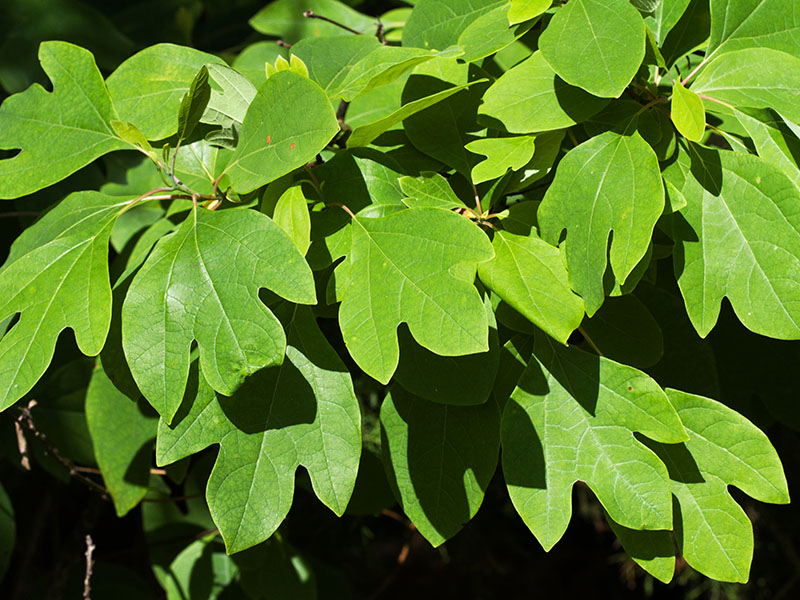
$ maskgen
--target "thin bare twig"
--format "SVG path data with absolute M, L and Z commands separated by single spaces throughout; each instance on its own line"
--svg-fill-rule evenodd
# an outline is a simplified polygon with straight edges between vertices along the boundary
M 91 581 L 93 565 L 93 553 L 96 548 L 91 536 L 88 533 L 85 537 L 86 547 L 85 555 L 86 563 L 86 570 L 84 582 L 83 599 L 86 600 L 90 600 L 91 596 Z
M 313 18 L 321 20 L 343 29 L 347 31 L 358 35 L 362 35 L 362 32 L 360 32 L 343 24 L 324 16 L 316 14 L 314 11 L 309 9 L 309 10 L 304 11 L 303 16 L 306 18 Z

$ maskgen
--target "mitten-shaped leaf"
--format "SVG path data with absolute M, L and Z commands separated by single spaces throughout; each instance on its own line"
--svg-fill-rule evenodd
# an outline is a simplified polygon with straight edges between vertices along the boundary
M 677 159 L 685 168 L 669 173 L 675 176 L 674 185 L 686 199 L 687 205 L 676 218 L 674 227 L 676 243 L 674 257 L 675 271 L 690 319 L 701 336 L 707 335 L 717 322 L 722 298 L 728 297 L 738 317 L 744 325 L 754 332 L 782 339 L 800 339 L 800 191 L 788 176 L 777 167 L 756 156 L 702 148 L 691 144 L 687 151 L 682 149 Z M 690 174 L 684 178 L 679 176 L 681 172 Z
M 416 341 L 437 354 L 455 356 L 488 351 L 488 322 L 481 298 L 473 284 L 476 263 L 491 259 L 494 254 L 490 242 L 483 232 L 467 219 L 449 211 L 435 208 L 415 208 L 400 211 L 381 218 L 354 218 L 351 226 L 352 244 L 348 259 L 350 266 L 350 279 L 339 311 L 339 320 L 345 343 L 352 357 L 364 371 L 381 382 L 387 383 L 397 367 L 399 354 L 396 328 L 404 321 Z
M 614 520 L 626 526 L 639 529 L 668 529 L 672 522 L 672 506 L 667 469 L 654 453 L 634 438 L 633 432 L 638 431 L 654 439 L 671 443 L 685 440 L 686 436 L 676 412 L 657 383 L 641 371 L 576 349 L 558 346 L 544 336 L 537 336 L 534 353 L 504 410 L 502 425 L 503 469 L 513 504 L 525 522 L 547 551 L 563 536 L 571 516 L 571 488 L 579 479 L 589 486 Z
M 199 69 L 209 63 L 224 65 L 224 61 L 218 57 L 184 46 L 164 43 L 148 47 L 123 62 L 108 78 L 107 83 L 110 94 L 121 120 L 131 122 L 150 140 L 164 139 L 178 131 L 178 111 L 183 97 L 189 90 L 193 80 Z
M 202 372 L 192 371 L 200 381 L 189 390 L 181 411 L 170 428 L 163 418 L 158 426 L 157 461 L 160 465 L 171 463 L 213 444 L 220 444 L 220 452 L 209 479 L 206 494 L 211 514 L 225 541 L 228 552 L 238 552 L 266 540 L 276 529 L 291 508 L 296 470 L 301 464 L 307 469 L 315 492 L 321 501 L 338 515 L 343 513 L 354 486 L 361 449 L 360 412 L 349 375 L 346 369 L 319 329 L 310 310 L 297 306 L 289 324 L 286 359 L 281 365 L 262 370 L 248 379 L 232 398 L 217 397 L 205 381 Z
M 542 237 L 552 244 L 557 243 L 563 230 L 568 229 L 565 248 L 570 284 L 583 298 L 587 314 L 593 315 L 604 300 L 603 276 L 606 269 L 609 234 L 613 231 L 610 253 L 610 263 L 617 281 L 622 284 L 647 251 L 655 224 L 664 208 L 664 192 L 656 153 L 638 133 L 623 135 L 609 131 L 590 139 L 570 151 L 563 159 L 539 209 L 538 216 Z
M 321 88 L 311 80 L 291 71 L 281 71 L 272 76 L 263 84 L 250 104 L 242 125 L 239 143 L 231 159 L 227 171 L 235 191 L 239 193 L 247 193 L 311 161 L 331 140 L 340 129 L 330 102 Z
M 789 503 L 787 484 L 779 458 L 765 434 L 744 417 L 720 403 L 704 397 L 667 389 L 667 394 L 689 435 L 689 440 L 680 444 L 667 444 L 645 441 L 668 466 L 672 491 L 680 506 L 680 511 L 675 513 L 674 529 L 680 553 L 693 568 L 714 579 L 737 582 L 747 582 L 753 551 L 753 531 L 747 515 L 731 496 L 727 487 L 732 484 L 757 500 L 775 503 Z M 658 542 L 664 534 L 660 532 L 628 531 L 620 538 L 627 550 L 629 545 L 641 547 Z M 639 552 L 634 549 L 631 556 L 640 563 Z
M 513 308 L 547 333 L 563 343 L 580 324 L 584 314 L 583 301 L 569 289 L 567 272 L 559 249 L 548 244 L 533 234 L 526 236 L 518 235 L 505 231 L 495 233 L 493 243 L 495 258 L 479 265 L 478 273 L 482 282 Z
M 73 330 L 78 347 L 86 355 L 97 355 L 102 348 L 110 325 L 112 300 L 108 268 L 108 241 L 115 218 L 126 203 L 119 198 L 94 192 L 79 192 L 69 196 L 18 239 L 13 247 L 7 264 L 0 273 L 0 321 L 19 312 L 19 321 L 0 339 L 0 409 L 7 408 L 31 389 L 50 363 L 58 336 L 67 326 Z
M 434 546 L 438 546 L 457 533 L 475 515 L 481 504 L 487 487 L 496 469 L 500 443 L 500 414 L 497 404 L 492 400 L 482 405 L 457 407 L 430 403 L 393 386 L 391 393 L 383 402 L 380 415 L 383 441 L 384 462 L 390 483 L 399 496 L 403 510 L 424 537 Z
M 796 0 L 750 0 L 711 0 L 710 5 L 711 18 L 709 43 L 705 54 L 726 52 L 751 47 L 764 47 L 779 50 L 796 55 L 800 52 L 800 14 L 797 10 Z
M 258 288 L 266 288 L 291 301 L 312 304 L 316 301 L 311 270 L 290 238 L 270 218 L 253 210 L 237 209 L 215 212 L 196 207 L 176 232 L 160 240 L 131 284 L 122 311 L 124 351 L 134 378 L 142 393 L 166 421 L 170 422 L 180 404 L 188 377 L 190 345 L 197 340 L 200 364 L 206 379 L 214 390 L 229 395 L 234 392 L 246 376 L 268 365 L 279 364 L 284 356 L 285 336 L 279 322 L 258 297 Z
M 123 516 L 139 503 L 148 491 L 153 449 L 158 423 L 157 416 L 142 398 L 136 402 L 118 390 L 100 365 L 94 370 L 86 395 L 85 413 L 95 457 L 112 500 L 118 516 Z
M 25 91 L 7 98 L 0 107 L 0 149 L 22 149 L 18 155 L 0 161 L 0 198 L 14 198 L 26 195 L 57 182 L 106 153 L 132 147 L 116 136 L 109 123 L 117 116 L 92 54 L 83 48 L 62 41 L 49 41 L 41 44 L 39 54 L 41 65 L 53 83 L 53 92 L 49 93 L 36 83 Z
M 596 96 L 607 97 L 619 97 L 636 73 L 644 58 L 645 46 L 645 26 L 641 16 L 628 0 L 572 0 L 560 8 L 542 34 L 538 44 L 543 56 L 561 78 L 570 84 L 580 87 Z

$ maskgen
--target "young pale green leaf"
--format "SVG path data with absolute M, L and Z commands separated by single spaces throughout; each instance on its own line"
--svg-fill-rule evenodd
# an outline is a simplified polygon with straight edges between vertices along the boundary
M 544 331 L 563 343 L 580 324 L 584 314 L 583 301 L 569 289 L 567 272 L 563 262 L 560 250 L 546 243 L 533 234 L 525 236 L 503 231 L 495 233 L 493 243 L 495 258 L 479 265 L 478 274 L 482 282 L 508 304 Z
M 635 75 L 644 58 L 645 46 L 645 26 L 641 16 L 628 0 L 572 0 L 559 9 L 539 39 L 539 47 L 544 58 L 558 75 L 568 83 L 582 88 L 596 96 L 614 98 L 619 97 Z
M 179 106 L 178 113 L 178 127 L 177 134 L 179 139 L 184 139 L 192 134 L 195 128 L 199 123 L 201 118 L 207 107 L 211 96 L 211 87 L 209 83 L 209 73 L 208 68 L 204 65 L 197 73 L 191 83 L 189 89 L 183 97 Z
M 311 222 L 307 202 L 300 185 L 294 185 L 282 194 L 275 207 L 273 219 L 289 236 L 303 255 L 305 255 L 310 244 L 310 236 Z
M 786 53 L 768 48 L 750 48 L 721 54 L 709 62 L 700 72 L 691 89 L 702 97 L 708 97 L 737 107 L 748 108 L 772 108 L 794 122 L 800 122 L 800 56 Z
M 278 37 L 290 44 L 308 38 L 338 35 L 342 33 L 342 29 L 338 26 L 320 19 L 303 17 L 304 12 L 308 10 L 362 33 L 374 33 L 376 29 L 375 18 L 358 13 L 346 4 L 337 0 L 278 0 L 268 4 L 249 20 L 250 25 L 261 34 Z
M 231 66 L 238 72 L 245 76 L 255 88 L 260 87 L 266 79 L 265 66 L 266 63 L 274 63 L 279 56 L 288 56 L 290 50 L 278 45 L 273 41 L 259 41 L 246 46 L 235 58 Z
M 667 469 L 654 453 L 633 436 L 634 430 L 662 442 L 678 443 L 687 437 L 676 412 L 657 383 L 641 371 L 573 348 L 562 348 L 543 336 L 537 336 L 533 356 L 505 408 L 502 421 L 503 470 L 513 504 L 525 522 L 547 551 L 563 536 L 571 516 L 571 488 L 578 480 L 585 481 L 613 519 L 624 526 L 639 529 L 669 529 L 672 523 L 672 503 Z
M 291 71 L 281 71 L 270 77 L 259 90 L 249 107 L 242 126 L 240 141 L 226 169 L 234 190 L 238 193 L 250 192 L 311 161 L 331 140 L 340 129 L 334 112 L 326 95 L 316 83 Z
M 93 57 L 87 50 L 65 42 L 49 41 L 40 45 L 39 56 L 42 67 L 53 83 L 53 93 L 48 93 L 37 83 L 25 91 L 7 98 L 0 106 L 0 149 L 12 150 L 21 149 L 20 154 L 0 161 L 0 198 L 17 198 L 54 184 L 108 152 L 132 147 L 115 133 L 110 124 L 117 116 Z
M 196 339 L 201 369 L 212 388 L 226 395 L 231 395 L 248 375 L 268 365 L 281 364 L 286 340 L 280 323 L 258 297 L 258 288 L 266 288 L 291 301 L 309 304 L 316 303 L 313 279 L 310 269 L 291 239 L 270 218 L 253 210 L 237 209 L 216 212 L 195 208 L 175 233 L 161 239 L 135 277 L 125 299 L 122 314 L 123 347 L 134 378 L 145 397 L 169 424 L 180 405 L 189 372 L 190 346 Z
M 510 133 L 541 132 L 564 128 L 582 122 L 604 108 L 610 101 L 605 98 L 598 98 L 577 87 L 571 86 L 561 79 L 544 59 L 541 52 L 535 52 L 532 56 L 509 70 L 493 83 L 483 96 L 483 102 L 479 109 L 479 114 L 500 121 Z
M 722 297 L 728 297 L 738 317 L 747 328 L 760 334 L 783 339 L 800 339 L 800 191 L 782 170 L 756 156 L 690 146 L 688 152 L 682 151 L 677 159 L 690 174 L 684 181 L 676 180 L 675 184 L 688 202 L 674 225 L 675 247 L 674 256 L 675 271 L 689 317 L 699 334 L 705 338 L 717 322 Z
M 435 547 L 453 537 L 477 512 L 483 500 L 484 493 L 496 470 L 500 444 L 500 414 L 497 404 L 492 400 L 480 406 L 460 407 L 429 403 L 394 386 L 381 406 L 380 416 L 384 462 L 390 484 L 396 491 L 404 512 L 424 537 Z
M 673 123 L 678 132 L 691 141 L 696 142 L 700 141 L 705 131 L 705 111 L 702 100 L 692 91 L 685 88 L 680 81 L 676 81 L 673 87 L 673 93 L 671 103 L 671 111 L 670 115 Z
M 387 383 L 397 367 L 399 355 L 396 328 L 404 321 L 417 342 L 435 353 L 449 357 L 488 351 L 488 325 L 485 310 L 473 282 L 476 263 L 491 259 L 494 253 L 486 235 L 466 218 L 445 210 L 433 208 L 413 208 L 375 219 L 354 218 L 351 226 L 352 244 L 348 258 L 351 266 L 350 280 L 339 311 L 339 322 L 349 353 L 363 370 L 379 381 Z M 471 274 L 464 268 L 454 271 L 459 264 L 471 267 Z
M 604 300 L 603 277 L 606 269 L 609 234 L 613 231 L 610 252 L 610 263 L 617 281 L 624 282 L 647 251 L 655 224 L 664 209 L 664 192 L 657 158 L 654 151 L 637 132 L 626 136 L 609 130 L 572 149 L 561 161 L 539 210 L 538 217 L 543 240 L 556 244 L 563 230 L 567 228 L 566 259 L 571 287 L 582 296 L 588 316 L 594 314 Z
M 224 64 L 223 59 L 188 47 L 164 43 L 148 47 L 125 61 L 109 76 L 106 83 L 112 100 L 121 120 L 131 122 L 150 140 L 160 140 L 178 132 L 178 122 L 176 118 L 184 95 L 189 91 L 194 77 L 203 66 L 209 63 Z
M 308 65 L 310 78 L 317 83 L 332 101 L 338 98 L 345 81 L 349 76 L 350 70 L 364 58 L 380 46 L 380 42 L 373 36 L 360 36 L 349 34 L 305 38 L 293 46 L 291 50 L 292 54 L 299 57 Z
M 248 379 L 232 398 L 216 397 L 202 374 L 194 370 L 192 386 L 171 428 L 163 418 L 159 424 L 157 443 L 157 464 L 162 465 L 171 463 L 213 444 L 220 444 L 220 452 L 208 482 L 206 496 L 212 516 L 222 535 L 229 553 L 241 551 L 267 539 L 283 521 L 292 503 L 296 468 L 301 465 L 308 471 L 315 493 L 321 501 L 338 515 L 343 514 L 354 486 L 361 449 L 360 413 L 350 377 L 346 368 L 320 331 L 310 310 L 296 306 L 288 324 L 286 359 L 281 365 L 263 369 Z
M 680 444 L 647 443 L 665 463 L 669 470 L 672 491 L 680 506 L 680 511 L 675 514 L 675 533 L 680 553 L 692 567 L 713 579 L 745 583 L 748 579 L 753 550 L 752 526 L 746 514 L 729 493 L 728 486 L 733 485 L 754 498 L 766 502 L 788 504 L 789 494 L 786 479 L 778 456 L 765 434 L 744 417 L 720 403 L 710 399 L 674 390 L 666 391 L 689 435 L 689 440 Z M 632 532 L 632 538 L 647 539 L 652 532 Z
M 800 141 L 780 120 L 773 117 L 769 114 L 746 114 L 740 111 L 735 112 L 736 118 L 751 138 L 759 156 L 781 168 L 796 184 L 800 187 L 800 169 L 794 157 L 800 155 Z
M 403 199 L 403 203 L 412 208 L 435 207 L 449 209 L 462 209 L 465 205 L 455 194 L 447 180 L 440 174 L 429 171 L 421 172 L 420 177 L 405 176 L 399 179 L 399 183 L 403 192 L 407 197 Z
M 351 148 L 368 145 L 380 135 L 399 123 L 421 111 L 434 105 L 480 81 L 475 81 L 461 85 L 447 88 L 418 99 L 403 103 L 402 107 L 396 110 L 387 116 L 375 121 L 356 127 L 347 140 L 347 146 Z
M 394 378 L 405 390 L 422 399 L 443 404 L 464 406 L 482 404 L 489 400 L 499 361 L 499 341 L 495 316 L 487 293 L 483 299 L 489 326 L 489 351 L 461 356 L 440 356 L 418 345 L 405 327 L 399 329 L 400 359 Z
M 419 0 L 415 5 L 403 29 L 402 45 L 430 49 L 441 50 L 458 44 L 459 37 L 472 22 L 493 9 L 506 3 L 508 0 Z
M 552 4 L 552 0 L 511 0 L 510 7 L 508 11 L 508 23 L 514 24 L 529 20 L 534 18 L 545 12 Z
M 211 94 L 205 111 L 201 118 L 202 122 L 219 125 L 223 127 L 240 127 L 243 122 L 248 108 L 257 92 L 255 86 L 243 75 L 237 71 L 227 66 L 211 63 L 206 66 L 211 84 Z
M 782 51 L 796 56 L 800 55 L 800 12 L 798 8 L 797 0 L 710 0 L 711 18 L 710 37 L 706 55 L 754 47 L 764 47 Z
M 0 339 L 0 410 L 7 408 L 28 392 L 45 371 L 52 358 L 58 336 L 67 326 L 73 330 L 78 347 L 86 355 L 97 355 L 102 348 L 110 325 L 112 300 L 108 268 L 108 241 L 115 218 L 126 203 L 119 198 L 91 191 L 72 193 L 20 238 L 12 249 L 11 255 L 0 275 L 0 321 L 18 313 L 21 319 Z
M 469 151 L 487 157 L 472 168 L 472 181 L 476 184 L 502 177 L 509 169 L 513 171 L 519 170 L 529 162 L 534 154 L 535 136 L 511 136 L 513 137 L 490 138 L 482 138 L 469 143 L 465 146 Z
M 118 390 L 100 366 L 94 370 L 86 395 L 85 413 L 96 460 L 106 486 L 111 496 L 118 516 L 125 515 L 144 498 L 148 490 L 152 452 L 158 424 L 157 416 L 141 398 L 137 403 Z

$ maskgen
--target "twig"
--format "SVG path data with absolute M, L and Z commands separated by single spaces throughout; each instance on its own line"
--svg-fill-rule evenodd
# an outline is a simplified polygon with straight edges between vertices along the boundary
M 8 212 L 0 214 L 0 218 L 28 217 L 37 217 L 41 213 L 34 211 L 11 211 L 13 212 Z
M 377 23 L 377 28 L 375 37 L 377 38 L 382 45 L 388 45 L 385 37 L 384 26 L 379 20 Z
M 156 503 L 175 502 L 201 497 L 204 495 L 201 493 L 194 494 L 179 496 L 173 496 L 158 498 L 143 498 L 142 502 Z
M 42 443 L 45 453 L 51 456 L 64 467 L 66 468 L 70 475 L 94 491 L 101 495 L 103 499 L 108 500 L 109 496 L 107 490 L 102 486 L 80 472 L 72 461 L 62 456 L 57 448 L 51 444 L 44 434 L 37 429 L 33 421 L 31 410 L 37 405 L 37 400 L 30 400 L 26 407 L 19 408 L 19 414 L 16 421 L 21 425 L 23 425 Z
M 91 596 L 91 580 L 93 565 L 93 553 L 95 549 L 95 545 L 90 534 L 85 535 L 86 549 L 85 553 L 86 563 L 86 571 L 84 581 L 83 600 L 90 600 Z
M 276 43 L 279 47 L 283 47 L 289 49 L 291 49 L 293 45 L 285 42 L 281 39 L 277 39 Z
M 14 422 L 18 447 L 20 455 L 20 463 L 23 469 L 30 471 L 31 469 L 27 443 L 20 421 L 18 419 Z
M 362 33 L 343 24 L 326 17 L 317 14 L 312 10 L 308 10 L 304 11 L 303 16 L 306 18 L 313 18 L 321 20 L 329 23 L 333 25 L 341 28 L 347 31 L 358 35 L 362 35 Z
M 578 330 L 590 346 L 600 357 L 604 357 L 603 353 L 599 349 L 591 338 L 581 325 Z

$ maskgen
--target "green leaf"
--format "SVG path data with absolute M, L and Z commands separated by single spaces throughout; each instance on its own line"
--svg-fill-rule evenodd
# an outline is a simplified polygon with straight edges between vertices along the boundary
M 316 600 L 318 583 L 309 562 L 278 533 L 266 541 L 254 547 L 230 557 L 237 567 L 240 574 L 239 584 L 249 598 L 264 598 L 264 592 L 268 590 L 274 598 L 290 598 L 294 600 Z
M 461 59 L 467 62 L 475 62 L 494 54 L 509 45 L 530 30 L 534 22 L 525 23 L 515 27 L 509 27 L 509 13 L 510 7 L 506 2 L 483 14 L 469 24 L 459 36 L 457 45 L 465 50 Z
M 731 52 L 727 52 L 713 59 L 699 74 L 692 87 L 694 92 L 737 107 L 764 108 L 772 108 L 796 123 L 800 120 L 800 57 L 768 48 L 750 48 Z
M 642 62 L 645 50 L 645 26 L 641 16 L 628 0 L 572 0 L 559 9 L 539 39 L 539 47 L 544 58 L 558 75 L 568 83 L 582 88 L 596 96 L 614 98 L 619 97 L 633 78 Z
M 592 316 L 604 301 L 603 276 L 606 269 L 609 232 L 614 232 L 610 247 L 610 263 L 617 281 L 624 282 L 647 251 L 655 224 L 664 208 L 664 194 L 657 157 L 652 149 L 636 131 L 631 135 L 622 135 L 608 130 L 572 149 L 560 162 L 554 179 L 546 193 L 538 214 L 542 238 L 550 243 L 557 243 L 563 229 L 567 228 L 566 259 L 571 286 L 582 296 L 588 315 Z
M 335 95 L 340 96 L 347 101 L 351 101 L 360 95 L 368 92 L 375 88 L 392 82 L 418 65 L 438 57 L 446 58 L 460 56 L 464 51 L 457 47 L 449 48 L 439 52 L 432 52 L 416 48 L 410 48 L 379 45 L 349 68 L 345 77 Z
M 118 390 L 103 370 L 99 367 L 94 370 L 86 395 L 86 418 L 94 450 L 94 455 L 112 499 L 118 516 L 123 516 L 139 503 L 148 490 L 152 452 L 158 424 L 157 417 L 143 400 L 134 401 Z
M 400 358 L 394 378 L 405 390 L 421 399 L 444 404 L 461 406 L 483 404 L 489 399 L 499 362 L 499 341 L 495 316 L 487 293 L 483 299 L 489 326 L 489 351 L 461 356 L 440 356 L 418 345 L 405 327 L 399 330 Z
M 291 301 L 312 304 L 316 301 L 311 271 L 291 239 L 269 218 L 253 210 L 237 209 L 214 212 L 196 207 L 176 232 L 161 239 L 135 277 L 127 294 L 122 313 L 124 350 L 134 378 L 145 397 L 166 421 L 170 422 L 180 405 L 189 372 L 190 345 L 196 340 L 204 376 L 214 390 L 231 395 L 248 375 L 266 366 L 279 364 L 284 356 L 285 336 L 277 319 L 258 298 L 258 289 L 264 287 Z
M 86 355 L 97 355 L 102 348 L 109 328 L 112 301 L 108 270 L 108 241 L 115 218 L 127 202 L 113 196 L 87 191 L 70 195 L 18 239 L 6 267 L 0 273 L 0 321 L 15 314 L 20 313 L 20 320 L 0 339 L 0 410 L 9 407 L 31 389 L 50 363 L 59 334 L 68 327 L 73 330 L 78 348 Z
M 746 514 L 729 493 L 728 486 L 733 485 L 760 501 L 785 504 L 789 502 L 787 483 L 777 454 L 766 436 L 747 419 L 720 403 L 710 399 L 673 390 L 666 391 L 689 435 L 689 440 L 680 444 L 664 444 L 648 441 L 648 445 L 662 458 L 669 469 L 672 491 L 680 506 L 675 519 L 675 534 L 681 554 L 691 566 L 712 579 L 747 583 L 753 550 L 752 526 Z
M 672 533 L 668 531 L 642 531 L 621 526 L 606 514 L 606 520 L 613 532 L 619 540 L 623 548 L 637 564 L 641 566 L 646 572 L 665 583 L 669 583 L 675 571 L 676 560 Z
M 436 104 L 480 81 L 474 81 L 457 86 L 450 87 L 421 98 L 403 103 L 403 106 L 387 116 L 375 121 L 356 127 L 347 140 L 347 144 L 349 148 L 365 146 L 374 141 L 378 136 L 392 128 L 393 126 L 423 110 Z
M 493 9 L 506 3 L 508 0 L 420 0 L 415 5 L 403 29 L 402 45 L 441 50 L 458 44 L 459 37 L 468 26 L 477 19 Z
M 690 0 L 664 0 L 660 2 L 651 15 L 645 18 L 646 23 L 651 29 L 658 45 L 661 45 L 670 31 L 678 22 L 689 5 Z
M 339 129 L 335 114 L 325 94 L 317 84 L 291 71 L 281 71 L 270 77 L 258 91 L 248 110 L 242 126 L 240 141 L 227 168 L 228 175 L 236 192 L 246 194 L 309 162 L 328 144 Z
M 673 87 L 673 93 L 671 103 L 671 118 L 678 132 L 691 141 L 699 142 L 705 132 L 705 111 L 702 100 L 692 91 L 684 88 L 680 81 L 676 81 Z
M 708 0 L 691 0 L 667 35 L 661 42 L 661 52 L 668 67 L 673 67 L 677 60 L 693 50 L 705 47 L 709 35 L 710 19 L 709 4 Z
M 216 397 L 200 372 L 198 387 L 191 388 L 171 428 L 163 418 L 159 424 L 157 443 L 157 463 L 162 466 L 192 454 L 212 444 L 220 444 L 220 451 L 208 482 L 206 496 L 214 521 L 219 528 L 229 553 L 241 551 L 267 539 L 284 519 L 292 503 L 296 468 L 301 465 L 308 471 L 314 491 L 321 501 L 338 515 L 343 513 L 353 489 L 361 450 L 360 413 L 350 377 L 344 365 L 322 335 L 309 308 L 296 307 L 288 325 L 286 359 L 281 365 L 264 369 L 249 378 L 232 398 Z
M 737 111 L 734 115 L 751 138 L 759 156 L 781 168 L 796 184 L 800 187 L 800 169 L 794 157 L 800 155 L 800 140 L 782 123 L 780 119 L 776 119 L 767 114 L 754 116 Z
M 555 339 L 565 343 L 572 332 L 580 325 L 584 312 L 583 302 L 570 289 L 567 281 L 568 275 L 559 249 L 548 244 L 533 234 L 527 236 L 519 235 L 506 231 L 499 231 L 494 235 L 493 245 L 495 258 L 479 265 L 478 272 L 481 281 L 508 304 Z
M 710 0 L 711 28 L 709 43 L 705 54 L 719 53 L 754 47 L 764 47 L 782 51 L 797 56 L 800 52 L 800 14 L 795 0 Z
M 692 176 L 687 178 L 681 191 L 688 203 L 674 224 L 676 244 L 674 254 L 675 273 L 692 323 L 701 336 L 705 337 L 715 325 L 723 296 L 729 299 L 739 319 L 751 331 L 781 339 L 800 339 L 800 190 L 782 170 L 756 156 L 689 146 L 689 155 L 682 151 L 678 159 L 689 166 Z
M 608 99 L 595 97 L 579 88 L 571 86 L 558 77 L 539 51 L 504 74 L 485 92 L 479 114 L 499 120 L 509 132 L 516 133 L 543 132 L 564 128 L 584 121 L 604 108 L 609 103 Z
M 144 49 L 122 63 L 107 79 L 108 90 L 121 120 L 131 122 L 150 140 L 157 140 L 169 137 L 178 131 L 178 122 L 175 118 L 185 94 L 189 91 L 194 77 L 203 66 L 209 63 L 224 64 L 221 58 L 188 47 L 169 44 L 158 44 Z
M 183 97 L 179 106 L 178 115 L 178 129 L 177 134 L 179 139 L 184 139 L 191 135 L 204 113 L 211 97 L 211 87 L 209 83 L 209 72 L 206 66 L 202 66 L 196 74 L 187 92 Z
M 16 535 L 16 523 L 14 511 L 10 499 L 2 485 L 0 485 L 0 577 L 4 577 L 14 548 Z
M 343 33 L 340 27 L 320 19 L 304 18 L 303 13 L 308 10 L 363 33 L 375 33 L 375 18 L 360 14 L 342 2 L 335 0 L 278 0 L 268 4 L 250 19 L 249 23 L 257 31 L 265 35 L 278 37 L 290 44 L 306 38 L 337 35 Z
M 472 168 L 472 181 L 476 184 L 502 177 L 509 169 L 513 171 L 519 170 L 529 162 L 534 154 L 535 136 L 512 136 L 514 137 L 484 138 L 470 142 L 465 147 L 470 151 L 487 157 Z
M 529 20 L 534 18 L 545 12 L 552 4 L 552 0 L 511 0 L 511 5 L 508 11 L 508 20 L 510 24 L 514 24 Z
M 429 403 L 394 386 L 382 404 L 380 414 L 384 462 L 390 484 L 397 492 L 404 512 L 424 537 L 435 547 L 452 537 L 476 514 L 482 502 L 485 491 L 496 470 L 500 443 L 500 412 L 494 400 L 480 406 L 460 407 Z
M 434 207 L 449 209 L 462 209 L 465 205 L 455 194 L 447 180 L 440 174 L 429 171 L 421 172 L 420 177 L 412 177 L 408 176 L 399 178 L 399 183 L 403 193 L 407 196 L 402 202 L 411 208 Z
M 211 84 L 211 94 L 205 111 L 200 121 L 207 123 L 217 124 L 223 127 L 240 127 L 245 117 L 248 107 L 256 95 L 257 89 L 246 77 L 230 67 L 211 63 L 205 67 L 208 71 Z
M 291 47 L 292 54 L 299 57 L 308 65 L 310 78 L 317 83 L 331 100 L 338 99 L 345 81 L 349 76 L 351 69 L 365 57 L 374 51 L 380 44 L 376 37 L 368 36 L 360 36 L 349 34 L 306 38 Z
M 117 116 L 93 57 L 88 51 L 65 42 L 51 41 L 42 43 L 39 50 L 39 61 L 53 84 L 53 93 L 48 93 L 38 84 L 8 98 L 0 106 L 0 149 L 12 150 L 21 149 L 20 154 L 0 161 L 0 198 L 17 198 L 54 184 L 108 152 L 131 147 L 116 135 L 110 124 Z
M 266 79 L 265 63 L 274 63 L 279 56 L 288 57 L 289 50 L 283 47 L 277 45 L 275 41 L 259 41 L 245 47 L 235 58 L 231 66 L 238 72 L 245 76 L 255 88 L 260 87 Z
M 550 173 L 561 148 L 561 144 L 565 134 L 564 130 L 551 131 L 536 135 L 534 153 L 532 159 L 510 178 L 507 184 L 506 193 L 512 193 L 524 190 Z
M 275 207 L 273 219 L 277 225 L 287 233 L 299 250 L 301 254 L 305 255 L 310 244 L 310 235 L 311 225 L 308 205 L 300 185 L 294 185 L 282 194 Z
M 633 436 L 634 431 L 667 443 L 679 442 L 687 438 L 677 414 L 657 383 L 639 370 L 576 349 L 559 347 L 543 336 L 537 336 L 534 354 L 505 408 L 502 421 L 503 468 L 512 503 L 544 548 L 548 550 L 562 537 L 571 517 L 571 488 L 579 479 L 587 484 L 613 519 L 624 526 L 639 529 L 669 529 L 672 523 L 672 506 L 667 469 L 657 456 Z
M 351 226 L 352 244 L 348 259 L 350 266 L 350 280 L 339 311 L 339 322 L 349 353 L 364 371 L 379 381 L 387 383 L 397 367 L 399 354 L 396 330 L 399 323 L 406 322 L 416 342 L 434 352 L 448 357 L 488 351 L 488 323 L 480 297 L 473 284 L 475 264 L 492 258 L 494 253 L 488 240 L 481 230 L 465 218 L 451 212 L 434 208 L 415 208 L 374 219 L 354 218 Z M 464 265 L 457 272 L 454 267 Z

